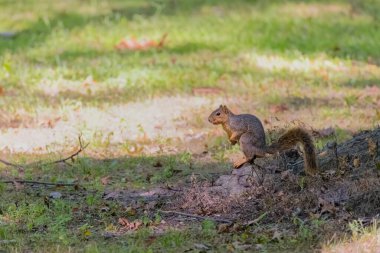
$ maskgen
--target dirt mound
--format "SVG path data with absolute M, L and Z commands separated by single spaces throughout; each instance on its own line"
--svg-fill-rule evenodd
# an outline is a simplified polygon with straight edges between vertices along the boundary
M 290 233 L 300 233 L 305 226 L 314 226 L 324 237 L 337 233 L 347 231 L 347 222 L 358 219 L 370 221 L 373 217 L 377 218 L 380 211 L 380 171 L 376 165 L 379 164 L 380 152 L 372 146 L 355 155 L 356 159 L 371 158 L 370 162 L 366 162 L 366 166 L 336 166 L 333 162 L 331 167 L 325 166 L 317 177 L 310 177 L 297 170 L 288 170 L 288 166 L 284 166 L 284 161 L 291 161 L 282 154 L 278 157 L 259 161 L 260 165 L 248 165 L 238 170 L 233 170 L 230 174 L 222 175 L 215 181 L 199 181 L 193 175 L 190 179 L 192 185 L 183 185 L 176 189 L 168 189 L 154 192 L 158 197 L 152 198 L 152 191 L 133 195 L 144 199 L 144 210 L 148 206 L 152 215 L 159 210 L 170 211 L 165 213 L 165 220 L 176 222 L 181 215 L 181 222 L 187 221 L 182 217 L 187 216 L 187 220 L 212 219 L 233 224 L 245 227 L 260 222 L 261 228 L 275 228 Z M 131 193 L 124 192 L 119 196 L 115 198 L 125 202 L 131 202 Z M 340 156 L 349 158 L 351 149 L 344 149 L 338 146 Z M 379 130 L 375 130 L 376 136 Z M 347 150 L 346 154 L 341 150 Z M 272 231 L 273 236 L 277 235 Z M 377 144 L 379 139 L 375 139 Z M 351 141 L 346 142 L 351 145 Z M 349 160 L 354 163 L 354 159 Z M 340 145 L 348 145 L 344 143 Z

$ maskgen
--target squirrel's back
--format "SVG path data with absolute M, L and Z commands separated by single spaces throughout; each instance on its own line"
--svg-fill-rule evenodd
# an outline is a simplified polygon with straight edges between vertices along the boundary
M 246 133 L 250 133 L 254 134 L 258 142 L 257 144 L 259 144 L 265 146 L 265 133 L 264 128 L 261 122 L 255 115 L 249 114 L 237 114 L 239 115 L 234 115 L 230 117 L 229 121 L 232 130 L 238 131 L 242 131 Z

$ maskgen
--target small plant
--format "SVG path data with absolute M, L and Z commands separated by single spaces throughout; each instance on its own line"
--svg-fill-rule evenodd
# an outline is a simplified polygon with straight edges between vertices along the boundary
M 305 179 L 305 177 L 300 177 L 298 181 L 297 180 L 298 185 L 302 191 L 304 189 L 306 184 Z

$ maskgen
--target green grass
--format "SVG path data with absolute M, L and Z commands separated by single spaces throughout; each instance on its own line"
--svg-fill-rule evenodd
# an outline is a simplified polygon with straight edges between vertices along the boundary
M 16 32 L 13 38 L 0 38 L 0 128 L 3 134 L 14 130 L 11 123 L 37 118 L 44 111 L 66 117 L 80 108 L 95 108 L 106 111 L 108 107 L 153 98 L 174 95 L 192 96 L 194 87 L 219 87 L 229 96 L 219 95 L 241 111 L 253 111 L 268 121 L 277 116 L 284 120 L 294 120 L 294 114 L 315 128 L 336 127 L 338 141 L 344 140 L 354 131 L 375 126 L 380 123 L 380 113 L 377 108 L 379 96 L 373 92 L 365 93 L 367 86 L 380 87 L 379 15 L 380 4 L 377 0 L 371 1 L 346 0 L 338 1 L 193 0 L 98 1 L 94 0 L 44 1 L 33 0 L 21 1 L 0 0 L 0 31 Z M 18 190 L 9 185 L 1 185 L 0 222 L 0 247 L 13 252 L 27 251 L 144 252 L 176 252 L 194 247 L 194 243 L 204 243 L 220 251 L 235 250 L 233 242 L 258 245 L 264 249 L 309 249 L 318 242 L 319 226 L 295 222 L 299 232 L 279 242 L 264 233 L 252 234 L 248 231 L 228 234 L 218 234 L 214 224 L 205 222 L 184 230 L 174 230 L 153 238 L 149 227 L 130 235 L 105 240 L 101 233 L 117 224 L 117 218 L 127 215 L 126 207 L 102 200 L 104 190 L 147 188 L 159 185 L 184 183 L 193 172 L 209 179 L 214 172 L 225 172 L 229 170 L 228 156 L 237 151 L 237 147 L 231 148 L 224 137 L 207 137 L 212 164 L 198 162 L 190 152 L 181 151 L 155 156 L 129 156 L 128 151 L 134 142 L 126 139 L 122 145 L 113 145 L 110 140 L 113 133 L 91 132 L 86 125 L 80 129 L 90 132 L 91 151 L 80 158 L 71 166 L 53 166 L 31 167 L 22 172 L 12 168 L 0 167 L 1 176 L 56 182 L 78 182 L 86 188 L 77 190 L 69 188 L 32 188 L 28 186 Z M 113 47 L 121 38 L 133 36 L 158 40 L 165 33 L 169 34 L 164 48 L 138 52 L 131 51 L 119 52 Z M 201 112 L 183 116 L 197 129 L 205 128 L 204 118 L 215 108 L 208 108 Z M 10 160 L 21 163 L 37 159 L 37 155 L 4 152 Z M 55 200 L 48 198 L 51 191 L 61 191 L 65 198 Z M 156 140 L 150 142 L 177 147 L 176 141 Z M 115 148 L 118 158 L 103 159 L 95 152 L 113 155 Z M 278 105 L 286 105 L 288 109 L 283 112 L 273 112 Z M 90 75 L 96 81 L 87 86 L 82 84 Z M 101 179 L 111 175 L 108 186 L 102 185 Z M 49 160 L 57 156 L 44 154 L 41 158 Z M 103 213 L 100 209 L 106 205 L 111 211 Z M 318 140 L 319 148 L 329 140 Z M 163 166 L 154 167 L 158 160 Z M 12 240 L 3 245 L 1 240 Z
M 108 2 L 94 1 L 77 2 L 73 1 L 57 4 L 34 1 L 28 1 L 24 4 L 12 4 L 6 1 L 2 5 L 0 29 L 19 32 L 14 39 L 0 39 L 0 63 L 4 66 L 0 79 L 7 90 L 17 92 L 17 96 L 5 96 L 2 105 L 9 109 L 21 106 L 28 108 L 32 105 L 59 106 L 73 100 L 78 100 L 88 103 L 95 104 L 151 97 L 158 94 L 173 94 L 190 92 L 193 87 L 204 86 L 224 86 L 221 81 L 235 82 L 245 77 L 250 81 L 240 90 L 224 87 L 234 95 L 242 94 L 248 89 L 254 91 L 259 83 L 272 83 L 269 79 L 282 79 L 288 72 L 268 72 L 257 67 L 242 56 L 256 54 L 274 54 L 289 59 L 297 59 L 303 54 L 312 59 L 324 55 L 327 60 L 342 61 L 350 66 L 352 60 L 366 63 L 369 58 L 378 63 L 380 56 L 377 43 L 380 39 L 378 25 L 370 15 L 362 12 L 353 18 L 347 14 L 339 14 L 320 11 L 315 17 L 310 18 L 291 14 L 281 15 L 285 7 L 290 10 L 299 3 L 278 1 L 268 5 L 263 1 L 237 1 L 232 4 L 227 1 L 199 1 L 191 3 L 172 1 L 142 1 L 134 2 L 112 1 Z M 38 84 L 57 82 L 61 87 L 72 81 L 82 81 L 90 75 L 99 82 L 99 95 L 91 94 L 84 96 L 71 91 L 58 98 L 50 97 L 42 92 Z M 165 32 L 169 33 L 167 46 L 161 50 L 153 50 L 146 52 L 117 52 L 113 47 L 123 36 L 133 36 L 157 39 Z M 367 80 L 378 81 L 379 75 L 377 71 L 372 75 L 358 73 L 351 76 L 340 76 L 336 72 L 330 81 L 335 87 L 345 86 L 352 82 L 352 77 L 359 80 L 353 87 L 361 88 L 361 83 Z M 308 73 L 295 73 L 293 77 L 297 83 L 306 82 L 319 86 L 324 83 L 314 74 L 310 83 Z M 337 1 L 336 5 L 344 11 L 349 8 L 348 3 Z M 120 90 L 119 94 L 112 94 L 114 90 Z M 315 2 L 321 6 L 326 3 Z

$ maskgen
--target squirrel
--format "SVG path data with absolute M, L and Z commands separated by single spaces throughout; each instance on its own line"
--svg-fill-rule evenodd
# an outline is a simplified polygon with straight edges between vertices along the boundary
M 234 145 L 239 142 L 241 151 L 244 153 L 245 158 L 234 163 L 234 168 L 237 169 L 241 167 L 246 163 L 254 164 L 254 159 L 263 157 L 267 154 L 274 154 L 291 148 L 297 145 L 297 143 L 301 143 L 304 151 L 305 172 L 310 175 L 316 175 L 318 171 L 316 160 L 316 153 L 312 138 L 308 132 L 304 129 L 299 127 L 291 129 L 281 136 L 278 141 L 268 145 L 266 144 L 265 133 L 262 123 L 256 116 L 249 114 L 234 114 L 224 105 L 220 105 L 220 107 L 211 113 L 208 119 L 209 122 L 215 125 L 221 124 L 225 132 L 227 133 L 229 141 Z

